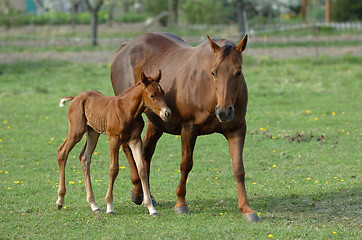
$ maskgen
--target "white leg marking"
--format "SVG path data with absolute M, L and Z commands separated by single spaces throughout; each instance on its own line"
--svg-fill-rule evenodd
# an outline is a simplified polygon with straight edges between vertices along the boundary
M 149 186 L 148 181 L 147 173 L 144 165 L 142 147 L 142 142 L 140 138 L 129 143 L 130 149 L 131 147 L 132 152 L 138 171 L 140 177 L 143 190 L 144 200 L 144 204 L 149 210 L 150 215 L 157 215 L 157 211 L 153 205 L 152 203 Z

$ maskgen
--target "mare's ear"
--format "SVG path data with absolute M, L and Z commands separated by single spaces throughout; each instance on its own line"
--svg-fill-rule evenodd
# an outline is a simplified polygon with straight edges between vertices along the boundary
M 212 40 L 211 40 L 209 36 L 207 36 L 208 40 L 209 40 L 210 46 L 212 50 L 215 54 L 219 51 L 220 48 L 219 45 Z
M 236 47 L 237 50 L 241 53 L 245 50 L 247 43 L 248 36 L 247 33 Z
M 142 82 L 146 87 L 149 83 L 149 80 L 148 79 L 144 73 L 143 70 L 140 75 L 140 77 Z
M 154 81 L 156 81 L 158 83 L 160 80 L 162 75 L 161 70 L 159 70 L 157 75 L 154 77 Z

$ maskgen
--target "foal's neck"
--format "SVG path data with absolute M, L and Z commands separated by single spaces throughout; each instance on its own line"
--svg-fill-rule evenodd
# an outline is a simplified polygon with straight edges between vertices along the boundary
M 142 83 L 138 83 L 125 91 L 121 94 L 117 96 L 117 100 L 120 107 L 124 109 L 128 109 L 128 114 L 130 114 L 130 117 L 136 118 L 140 116 L 144 110 L 145 106 L 143 100 L 144 85 Z

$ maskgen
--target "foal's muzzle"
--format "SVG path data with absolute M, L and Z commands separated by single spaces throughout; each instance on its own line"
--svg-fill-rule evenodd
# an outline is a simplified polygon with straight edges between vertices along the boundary
M 161 113 L 160 111 L 160 116 L 162 119 L 162 120 L 167 122 L 168 121 L 171 119 L 172 113 L 170 109 L 168 108 L 162 108 Z
M 225 107 L 223 108 L 219 106 L 216 106 L 215 111 L 215 113 L 217 117 L 220 122 L 229 122 L 233 119 L 234 115 L 234 111 L 235 111 L 233 106 Z

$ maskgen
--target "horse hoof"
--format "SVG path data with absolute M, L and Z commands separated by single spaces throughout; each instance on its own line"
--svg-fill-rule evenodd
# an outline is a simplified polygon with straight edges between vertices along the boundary
M 107 212 L 108 215 L 115 215 L 115 213 L 113 212 Z
M 59 210 L 60 210 L 64 207 L 57 204 L 58 211 Z
M 244 215 L 244 219 L 249 222 L 256 222 L 260 220 L 260 219 L 257 213 L 255 212 L 253 213 L 252 213 Z
M 101 209 L 99 208 L 92 211 L 95 213 L 97 213 L 101 212 Z
M 152 204 L 155 208 L 158 204 L 156 200 L 155 199 L 155 198 L 152 198 Z
M 150 216 L 154 217 L 158 217 L 158 214 L 156 213 L 151 214 Z
M 174 210 L 176 214 L 189 214 L 190 212 L 188 208 L 188 206 L 184 206 L 176 208 Z
M 131 191 L 131 199 L 135 204 L 140 205 L 142 204 L 143 200 L 143 195 L 140 196 L 135 194 Z

